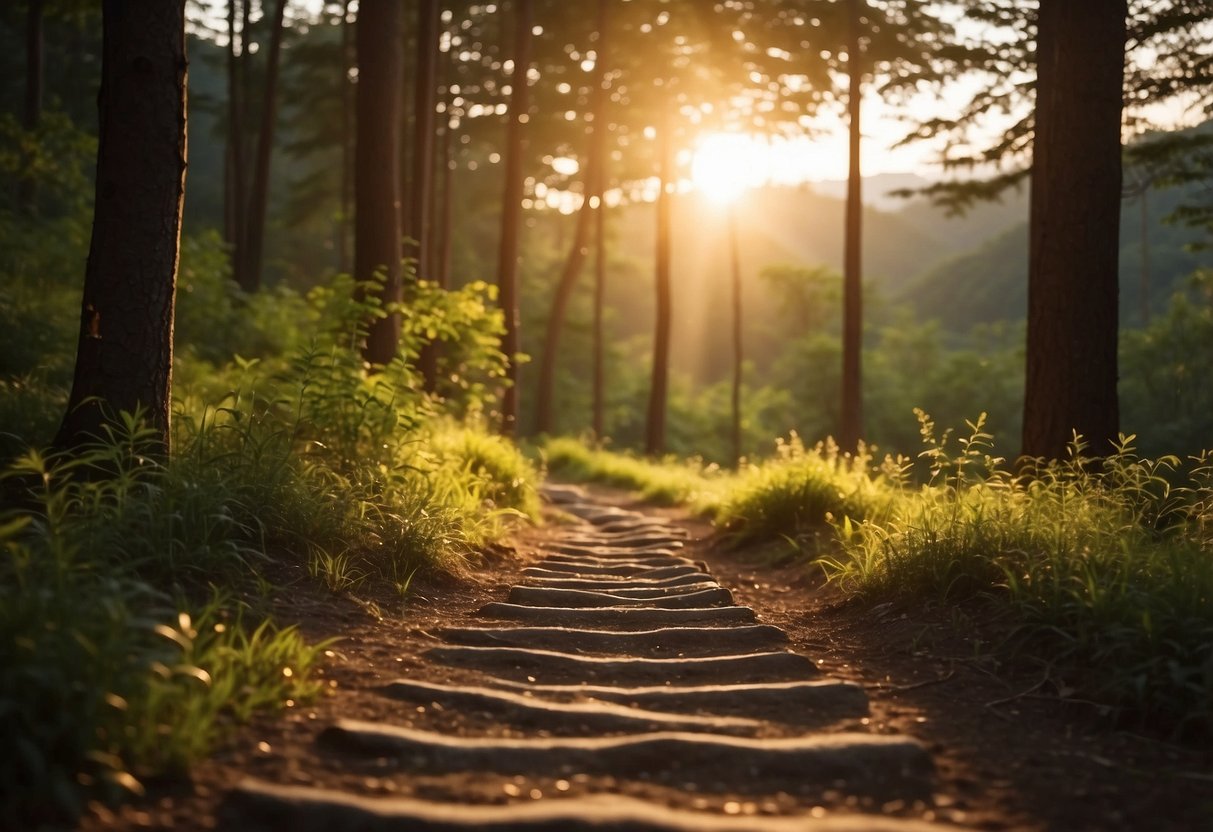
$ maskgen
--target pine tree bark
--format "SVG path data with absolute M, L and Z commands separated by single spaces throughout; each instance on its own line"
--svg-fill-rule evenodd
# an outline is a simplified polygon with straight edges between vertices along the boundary
M 26 71 L 24 105 L 22 125 L 26 133 L 34 133 L 40 125 L 44 90 L 43 24 L 44 14 L 44 0 L 28 0 L 26 26 Z M 23 212 L 28 216 L 36 211 L 36 181 L 29 172 L 31 165 L 26 164 L 25 173 L 18 183 L 18 202 Z
M 228 107 L 228 123 L 226 157 L 227 166 L 224 191 L 225 239 L 230 249 L 234 279 L 241 273 L 240 265 L 245 251 L 243 243 L 246 224 L 246 177 L 244 147 L 244 108 L 242 74 L 242 61 L 237 51 L 236 9 L 239 2 L 246 5 L 250 0 L 229 0 L 227 21 L 229 42 L 227 59 Z M 247 33 L 242 32 L 239 37 L 247 39 Z
M 341 84 L 342 110 L 340 200 L 340 209 L 337 236 L 338 272 L 347 273 L 350 269 L 349 243 L 353 213 L 353 191 L 354 87 L 350 77 L 350 70 L 354 64 L 353 25 L 351 18 L 351 0 L 344 0 L 342 7 L 341 40 L 342 70 Z
M 498 265 L 499 302 L 505 316 L 505 330 L 501 347 L 507 358 L 507 383 L 502 402 L 502 433 L 510 437 L 516 433 L 518 412 L 518 385 L 519 317 L 517 283 L 519 240 L 523 186 L 524 127 L 529 118 L 529 95 L 527 75 L 529 70 L 532 33 L 532 0 L 515 0 L 512 84 L 505 152 L 505 179 L 502 206 L 502 227 Z
M 445 124 L 442 130 L 438 155 L 440 176 L 440 194 L 438 198 L 440 205 L 439 221 L 435 230 L 433 252 L 434 263 L 433 278 L 444 290 L 450 286 L 450 271 L 454 210 L 454 163 L 452 155 L 452 129 L 450 121 L 450 101 L 454 96 L 450 94 L 448 84 L 447 108 L 444 114 Z
M 247 292 L 255 292 L 260 288 L 262 281 L 264 242 L 268 203 L 268 196 L 277 108 L 278 79 L 287 0 L 278 0 L 271 31 L 256 157 L 248 209 L 248 220 L 245 241 L 245 265 L 242 271 L 241 287 Z
M 98 99 L 99 132 L 93 229 L 85 276 L 76 364 L 67 412 L 53 444 L 59 449 L 74 450 L 101 433 L 103 426 L 121 412 L 143 411 L 163 454 L 169 450 L 173 315 L 186 165 L 186 111 L 185 0 L 103 0 L 102 82 Z
M 416 278 L 431 280 L 432 259 L 431 246 L 432 213 L 434 204 L 434 146 L 437 61 L 440 13 L 438 0 L 417 0 L 417 24 L 416 69 L 413 102 L 413 146 L 411 191 L 408 195 L 410 226 L 405 233 L 416 243 Z M 422 345 L 418 363 L 425 390 L 436 391 L 438 367 L 438 346 L 432 342 Z
M 733 379 L 731 395 L 731 432 L 733 464 L 735 468 L 740 466 L 742 455 L 742 436 L 741 395 L 743 376 L 743 361 L 744 357 L 743 326 L 742 283 L 736 205 L 730 205 L 728 215 L 733 317 Z
M 597 159 L 586 158 L 585 198 L 578 210 L 571 248 L 556 286 L 546 323 L 544 346 L 541 354 L 536 399 L 536 434 L 551 433 L 555 427 L 554 420 L 555 376 L 559 346 L 568 304 L 587 257 L 594 210 L 591 205 L 590 193 L 597 189 Z
M 666 418 L 668 391 L 669 357 L 672 315 L 671 310 L 671 206 L 674 162 L 672 149 L 671 122 L 668 113 L 663 113 L 659 129 L 660 189 L 657 200 L 656 259 L 655 277 L 656 287 L 656 312 L 654 346 L 649 401 L 647 410 L 645 451 L 648 456 L 660 456 L 665 451 Z
M 359 74 L 356 87 L 355 224 L 354 278 L 361 283 L 383 277 L 378 297 L 384 307 L 402 300 L 401 237 L 399 182 L 400 126 L 400 89 L 402 85 L 401 0 L 361 0 L 356 27 L 356 45 Z M 363 352 L 365 359 L 374 366 L 385 366 L 397 356 L 402 322 L 398 311 L 370 322 Z
M 1062 459 L 1075 431 L 1082 435 L 1095 457 L 1109 453 L 1118 434 L 1117 365 L 1119 220 L 1122 181 L 1121 136 L 1127 5 L 1125 0 L 1041 0 L 1038 16 L 1035 129 L 1030 204 L 1027 367 L 1022 454 L 1030 458 Z
M 862 210 L 861 135 L 862 77 L 861 43 L 863 0 L 850 0 L 848 59 L 849 84 L 848 99 L 849 129 L 849 165 L 845 214 L 843 325 L 843 357 L 839 446 L 846 451 L 856 451 L 863 431 L 862 384 L 862 342 L 863 322 L 862 299 Z

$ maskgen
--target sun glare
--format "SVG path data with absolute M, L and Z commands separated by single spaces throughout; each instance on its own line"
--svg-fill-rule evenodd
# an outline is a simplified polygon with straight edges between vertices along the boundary
M 701 137 L 693 154 L 691 165 L 691 180 L 695 189 L 714 202 L 726 204 L 735 200 L 747 189 L 762 186 L 769 178 L 767 147 L 746 133 L 706 133 Z

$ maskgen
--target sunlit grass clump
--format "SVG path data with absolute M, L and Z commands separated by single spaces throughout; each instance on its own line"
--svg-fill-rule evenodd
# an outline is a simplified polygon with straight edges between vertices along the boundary
M 795 433 L 787 439 L 777 440 L 775 453 L 770 459 L 752 462 L 734 476 L 709 510 L 716 521 L 735 542 L 765 541 L 782 537 L 794 539 L 800 533 L 836 520 L 861 520 L 878 513 L 887 506 L 890 498 L 889 479 L 898 484 L 904 472 L 904 463 L 890 458 L 877 470 L 866 447 L 857 454 L 843 454 L 831 440 L 807 449 Z
M 1102 701 L 1165 721 L 1178 730 L 1213 731 L 1213 550 L 1209 535 L 1209 506 L 1213 503 L 1212 472 L 1206 458 L 1185 469 L 1175 457 L 1152 460 L 1136 457 L 1126 439 L 1116 454 L 1099 461 L 1085 458 L 1077 441 L 1068 460 L 1035 463 L 1022 474 L 1013 474 L 990 451 L 990 440 L 979 419 L 954 455 L 923 415 L 923 431 L 933 475 L 927 485 L 897 493 L 891 513 L 869 522 L 838 524 L 840 554 L 820 560 L 830 578 L 854 593 L 875 597 L 932 598 L 951 602 L 980 595 L 1015 612 L 1013 643 L 1059 668 L 1071 685 Z
M 543 453 L 549 470 L 558 475 L 580 481 L 590 481 L 637 491 L 644 498 L 663 505 L 688 504 L 703 510 L 713 505 L 724 481 L 725 474 L 716 466 L 704 466 L 698 460 L 652 462 L 632 455 L 593 448 L 578 440 L 566 437 L 550 439 L 544 446 Z

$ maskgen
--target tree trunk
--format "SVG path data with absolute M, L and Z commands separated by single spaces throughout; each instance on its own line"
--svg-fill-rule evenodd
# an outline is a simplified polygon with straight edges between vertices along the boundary
M 411 207 L 408 213 L 411 223 L 405 234 L 416 242 L 416 275 L 418 279 L 429 279 L 432 265 L 430 243 L 434 185 L 434 150 L 436 75 L 439 31 L 439 0 L 418 0 L 416 70 L 413 103 L 413 146 L 411 190 L 407 197 Z M 425 390 L 432 392 L 437 388 L 438 346 L 427 342 L 422 347 L 419 358 L 419 366 Z
M 33 134 L 40 126 L 44 87 L 43 24 L 44 0 L 28 0 L 26 28 L 26 69 L 24 106 L 22 126 L 27 133 Z M 28 164 L 22 167 L 24 174 L 20 180 L 18 190 L 18 201 L 23 212 L 28 216 L 34 214 L 36 205 L 36 181 L 30 171 L 32 166 Z
M 671 123 L 668 113 L 663 113 L 659 129 L 660 189 L 656 204 L 657 218 L 656 241 L 656 315 L 653 360 L 646 424 L 646 454 L 657 457 L 665 451 L 665 437 L 671 325 L 671 210 L 673 165 Z
M 278 0 L 270 40 L 257 151 L 248 211 L 248 225 L 246 233 L 246 264 L 242 272 L 241 287 L 249 293 L 259 289 L 262 282 L 263 255 L 269 184 L 277 106 L 278 75 L 284 27 L 284 19 L 287 0 Z
M 439 12 L 437 0 L 417 0 L 417 29 L 416 70 L 413 103 L 413 147 L 411 189 L 407 197 L 411 207 L 408 213 L 410 224 L 405 233 L 416 242 L 417 274 L 419 278 L 427 278 L 430 264 L 428 241 L 430 236 L 433 181 L 436 81 L 436 67 L 438 47 L 438 24 Z
M 1140 304 L 1141 324 L 1143 328 L 1149 325 L 1151 317 L 1151 302 L 1150 291 L 1151 285 L 1150 238 L 1149 192 L 1151 183 L 1147 180 L 1143 184 L 1140 196 L 1140 228 L 1141 239 L 1140 262 Z
M 555 426 L 553 412 L 557 355 L 568 303 L 587 256 L 592 219 L 595 213 L 591 205 L 590 194 L 597 189 L 597 159 L 586 158 L 585 197 L 578 212 L 571 248 L 555 290 L 546 324 L 544 345 L 540 360 L 536 407 L 536 432 L 542 434 L 552 432 Z
M 604 328 L 606 273 L 605 221 L 606 211 L 605 195 L 608 179 L 608 159 L 606 147 L 608 90 L 609 83 L 608 66 L 608 0 L 597 0 L 597 19 L 596 96 L 593 109 L 593 127 L 591 155 L 597 159 L 597 174 L 593 198 L 597 200 L 595 211 L 595 275 L 593 305 L 592 358 L 592 427 L 595 440 L 601 443 L 605 435 L 605 374 L 604 370 L 605 356 Z
M 226 157 L 228 167 L 224 193 L 225 236 L 233 266 L 233 278 L 239 280 L 245 251 L 244 236 L 246 229 L 246 179 L 244 145 L 244 105 L 242 83 L 242 61 L 237 52 L 236 8 L 239 0 L 229 0 L 227 21 L 229 38 L 227 62 L 228 81 L 228 123 Z M 240 36 L 247 46 L 247 32 L 241 32 Z M 246 6 L 249 0 L 242 0 Z
M 67 411 L 54 443 L 60 449 L 80 448 L 120 412 L 141 410 L 155 432 L 160 451 L 167 453 L 169 445 L 173 316 L 186 164 L 186 111 L 185 0 L 106 0 L 103 4 L 103 36 L 94 220 L 85 276 L 76 366 Z
M 736 204 L 729 206 L 728 220 L 729 226 L 729 240 L 731 259 L 733 320 L 733 379 L 731 403 L 732 407 L 731 437 L 734 467 L 739 467 L 742 456 L 741 404 L 741 391 L 743 376 L 743 317 L 741 273 Z
M 515 17 L 512 86 L 505 151 L 505 180 L 502 207 L 502 224 L 498 268 L 499 301 L 504 312 L 505 330 L 501 347 L 507 358 L 507 384 L 502 401 L 502 433 L 508 436 L 514 435 L 517 428 L 518 404 L 518 382 L 519 318 L 517 294 L 517 282 L 519 239 L 523 185 L 524 126 L 529 119 L 529 94 L 527 78 L 529 68 L 532 31 L 532 0 L 515 0 Z
M 341 85 L 342 107 L 340 205 L 337 243 L 338 271 L 346 274 L 350 269 L 349 245 L 351 220 L 353 216 L 353 190 L 354 86 L 350 77 L 350 71 L 354 63 L 353 50 L 353 26 L 350 8 L 352 0 L 344 0 L 342 8 L 341 52 L 342 56 L 342 72 Z
M 378 297 L 384 307 L 402 301 L 401 239 L 399 183 L 400 125 L 400 88 L 402 84 L 401 3 L 397 0 L 361 0 L 356 27 L 358 78 L 356 90 L 355 213 L 354 277 L 359 283 L 383 278 Z M 402 322 L 397 311 L 385 317 L 370 321 L 363 355 L 370 364 L 383 367 L 397 356 Z
M 434 279 L 443 289 L 450 288 L 450 277 L 451 249 L 454 214 L 454 161 L 452 157 L 452 129 L 450 121 L 450 102 L 453 97 L 448 91 L 447 98 L 448 107 L 444 115 L 446 122 L 442 132 L 439 153 L 441 200 L 440 221 L 437 225 L 433 252 L 434 262 Z
M 1038 15 L 1036 106 L 1030 213 L 1027 369 L 1022 452 L 1026 457 L 1062 458 L 1076 430 L 1097 457 L 1107 454 L 1118 435 L 1117 367 L 1119 219 L 1121 188 L 1121 132 L 1127 8 L 1125 0 L 1042 0 Z
M 863 432 L 862 369 L 863 316 L 862 305 L 862 229 L 861 112 L 862 83 L 861 42 L 863 0 L 850 0 L 850 15 L 848 57 L 849 84 L 848 101 L 849 127 L 849 166 L 847 186 L 844 253 L 843 358 L 839 444 L 844 451 L 856 451 Z

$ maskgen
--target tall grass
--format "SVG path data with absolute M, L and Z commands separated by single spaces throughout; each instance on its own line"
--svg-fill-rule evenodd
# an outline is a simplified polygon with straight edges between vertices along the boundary
M 996 455 L 982 416 L 963 435 L 939 434 L 929 417 L 919 411 L 924 481 L 915 479 L 909 459 L 885 457 L 878 465 L 867 452 L 846 456 L 828 443 L 807 449 L 794 437 L 779 444 L 772 458 L 751 463 L 738 472 L 705 477 L 684 466 L 650 463 L 588 450 L 564 439 L 549 444 L 549 457 L 562 460 L 552 468 L 567 476 L 602 480 L 649 491 L 668 478 L 680 483 L 664 495 L 713 516 L 722 533 L 742 543 L 803 537 L 833 538 L 814 561 L 834 584 L 858 598 L 953 603 L 981 597 L 1012 626 L 1004 647 L 1030 654 L 1051 667 L 1060 690 L 1096 701 L 1126 718 L 1133 716 L 1184 733 L 1206 736 L 1213 732 L 1213 458 L 1207 453 L 1183 462 L 1175 457 L 1143 458 L 1134 453 L 1131 436 L 1107 459 L 1089 459 L 1077 438 L 1067 460 L 1035 462 L 1014 470 Z
M 317 693 L 311 671 L 323 648 L 268 619 L 266 601 L 285 562 L 377 613 L 393 588 L 403 602 L 415 575 L 426 569 L 461 570 L 476 547 L 503 534 L 510 520 L 537 514 L 536 470 L 511 444 L 490 435 L 485 425 L 442 415 L 478 411 L 490 397 L 474 381 L 497 364 L 478 365 L 493 344 L 481 339 L 458 354 L 467 378 L 467 401 L 449 402 L 427 395 L 404 360 L 371 374 L 354 347 L 369 316 L 383 314 L 371 301 L 357 302 L 354 283 L 342 276 L 302 297 L 283 291 L 243 299 L 230 287 L 214 241 L 185 249 L 181 335 L 197 334 L 196 343 L 180 343 L 175 362 L 172 455 L 165 461 L 148 453 L 149 435 L 137 414 L 118 414 L 93 445 L 70 457 L 38 450 L 60 416 L 73 339 L 59 334 L 0 367 L 0 385 L 30 392 L 5 406 L 7 435 L 0 445 L 0 731 L 10 752 L 0 762 L 0 828 L 31 828 L 72 818 L 90 796 L 115 797 L 141 787 L 148 777 L 181 770 L 207 753 L 226 731 L 259 710 L 279 708 Z M 4 290 L 25 299 L 21 314 L 0 318 L 15 333 L 77 291 L 63 285 L 42 300 L 17 277 Z M 474 298 L 464 290 L 455 306 L 463 319 L 476 313 Z
M 705 466 L 697 460 L 653 462 L 630 455 L 592 448 L 576 439 L 564 437 L 549 439 L 543 447 L 543 456 L 549 471 L 578 481 L 592 481 L 637 491 L 644 498 L 663 505 L 688 504 L 707 507 L 713 503 L 724 473 L 716 466 Z

